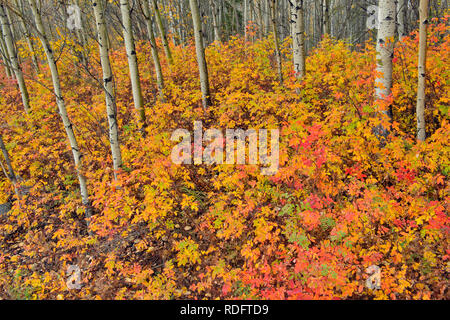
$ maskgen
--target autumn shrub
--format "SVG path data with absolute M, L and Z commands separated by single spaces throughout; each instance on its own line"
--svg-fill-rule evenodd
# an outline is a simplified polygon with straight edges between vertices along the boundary
M 449 247 L 448 186 L 449 165 L 448 73 L 450 36 L 445 21 L 433 21 L 430 32 L 426 112 L 429 135 L 425 144 L 415 141 L 415 110 L 417 59 L 417 33 L 397 44 L 394 59 L 394 89 L 389 101 L 394 115 L 392 124 L 380 113 L 387 106 L 374 101 L 375 51 L 372 44 L 354 51 L 347 43 L 326 38 L 308 56 L 306 77 L 299 83 L 291 73 L 289 53 L 284 61 L 285 84 L 278 84 L 271 38 L 247 44 L 240 38 L 209 46 L 206 52 L 214 104 L 206 111 L 202 109 L 194 46 L 173 47 L 174 65 L 169 65 L 162 56 L 166 101 L 158 101 L 148 43 L 140 42 L 137 48 L 145 101 L 147 124 L 145 138 L 139 134 L 134 114 L 125 51 L 117 49 L 110 53 L 114 71 L 121 146 L 124 163 L 117 182 L 113 178 L 103 91 L 87 72 L 76 72 L 79 62 L 70 59 L 71 51 L 62 46 L 60 69 L 67 107 L 83 154 L 84 172 L 88 180 L 93 217 L 86 221 L 80 199 L 74 166 L 53 95 L 44 87 L 51 87 L 48 68 L 44 67 L 38 81 L 27 81 L 31 94 L 32 115 L 27 116 L 21 111 L 20 96 L 14 85 L 3 77 L 0 102 L 1 131 L 22 184 L 31 187 L 29 194 L 14 202 L 13 210 L 0 220 L 0 291 L 3 298 L 66 299 L 146 299 L 213 298 L 238 299 L 393 299 L 448 298 Z M 171 132 L 179 127 L 191 130 L 197 119 L 214 128 L 280 128 L 280 170 L 273 176 L 262 176 L 256 165 L 175 165 L 169 157 L 174 143 L 170 141 Z M 77 264 L 82 271 L 82 289 L 68 291 L 66 270 L 69 264 Z M 374 291 L 365 287 L 366 267 L 380 265 L 382 272 L 381 288 Z M 382 143 L 372 130 L 381 124 L 390 128 L 390 135 Z M 0 200 L 7 198 L 14 190 L 2 175 Z M 99 77 L 101 70 L 94 63 L 88 73 Z M 97 59 L 94 45 L 90 47 L 92 61 Z

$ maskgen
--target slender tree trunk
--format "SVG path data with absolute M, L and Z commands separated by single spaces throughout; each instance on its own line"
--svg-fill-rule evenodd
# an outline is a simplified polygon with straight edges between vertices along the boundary
M 4 66 L 6 75 L 9 79 L 10 78 L 13 76 L 13 73 L 10 62 L 11 61 L 9 57 L 8 51 L 6 47 L 6 45 L 4 41 L 4 38 L 1 26 L 0 28 L 0 49 Z
M 9 154 L 3 141 L 2 136 L 0 133 L 0 148 L 2 151 L 5 161 L 7 168 L 8 168 L 7 177 L 14 186 L 15 186 L 16 182 L 17 182 L 17 178 L 13 169 L 9 155 Z
M 269 35 L 272 25 L 272 17 L 271 2 L 274 0 L 264 0 L 264 35 L 267 36 Z
M 181 44 L 184 44 L 185 40 L 184 27 L 183 28 L 184 23 L 183 6 L 184 5 L 183 1 L 178 1 L 177 3 L 177 7 L 178 25 L 178 30 Z
M 250 5 L 249 1 L 251 0 L 244 0 L 244 13 L 243 18 L 244 38 L 246 43 L 248 40 L 248 25 L 250 18 Z
M 391 93 L 392 81 L 392 61 L 394 49 L 395 24 L 396 8 L 395 0 L 380 0 L 379 5 L 379 12 L 378 16 L 379 26 L 377 38 L 377 45 L 376 49 L 377 53 L 377 76 L 375 80 L 376 87 L 375 88 L 375 98 L 378 100 L 386 100 Z M 377 133 L 383 136 L 387 136 L 388 132 L 387 128 L 378 128 Z M 389 109 L 382 112 L 390 118 L 393 118 L 391 112 Z
M 29 0 L 29 2 L 34 18 L 39 37 L 46 55 L 48 64 L 51 72 L 53 88 L 60 115 L 70 144 L 80 186 L 80 190 L 82 202 L 86 209 L 86 217 L 89 218 L 91 214 L 90 204 L 86 179 L 82 172 L 83 168 L 81 159 L 82 155 L 74 133 L 72 124 L 69 118 L 62 93 L 60 82 L 59 74 L 51 46 L 46 34 L 46 32 L 43 25 L 41 16 L 37 8 L 36 0 Z
M 406 24 L 406 4 L 407 0 L 398 0 L 397 3 L 397 19 L 398 33 L 398 37 L 400 41 L 407 35 L 405 22 Z
M 107 45 L 107 37 L 108 39 L 106 23 L 104 15 L 104 2 L 101 0 L 90 0 L 92 1 L 97 29 L 99 50 L 103 76 L 103 84 L 105 95 L 106 106 L 109 128 L 109 137 L 112 155 L 114 173 L 114 177 L 117 181 L 117 175 L 122 165 L 122 158 L 120 149 L 119 136 L 115 98 L 113 88 L 113 76 L 109 58 L 109 49 Z
M 81 54 L 82 64 L 87 68 L 89 60 L 89 55 L 87 51 L 88 38 L 86 32 L 86 25 L 83 13 L 81 16 L 81 29 L 77 30 L 76 29 L 77 38 L 79 39 L 81 47 Z M 75 0 L 75 4 L 81 9 L 81 5 L 80 0 Z
M 210 104 L 210 93 L 208 73 L 205 55 L 203 44 L 202 35 L 201 23 L 198 4 L 197 0 L 189 0 L 193 22 L 196 49 L 197 59 L 199 70 L 200 81 L 202 96 L 202 100 L 203 108 L 207 109 Z
M 284 84 L 283 83 L 282 65 L 281 54 L 279 46 L 279 42 L 278 35 L 276 17 L 277 0 L 271 0 L 270 6 L 272 25 L 272 29 L 274 40 L 275 52 L 277 67 L 278 76 L 280 85 Z
M 126 49 L 131 82 L 134 105 L 139 117 L 139 119 L 143 131 L 145 126 L 145 113 L 141 87 L 139 70 L 137 60 L 134 38 L 133 37 L 133 32 L 129 4 L 128 0 L 120 0 L 121 16 L 122 14 L 123 32 Z
M 305 31 L 304 16 L 304 0 L 290 0 L 291 10 L 291 21 L 292 27 L 293 49 L 293 56 L 294 70 L 297 80 L 303 78 L 306 72 L 305 69 L 305 46 L 304 35 Z
M 32 62 L 34 68 L 37 74 L 40 72 L 39 64 L 36 56 L 33 43 L 31 38 L 31 34 L 29 28 L 28 29 L 22 16 L 18 16 L 19 21 L 22 28 L 23 29 L 28 48 L 31 54 Z M 23 15 L 22 7 L 19 2 L 19 0 L 14 0 L 17 8 Z
M 0 164 L 2 167 L 6 176 L 13 186 L 14 188 L 15 193 L 18 199 L 21 199 L 21 195 L 20 188 L 18 188 L 18 180 L 12 166 L 10 157 L 2 138 L 1 133 L 0 136 L 0 148 L 2 151 L 5 161 L 7 167 L 7 171 L 4 167 L 2 162 L 0 162 Z
M 212 12 L 213 25 L 214 33 L 214 41 L 216 42 L 220 42 L 221 40 L 220 30 L 219 23 L 219 11 L 215 3 L 215 0 L 210 0 L 210 4 Z
M 29 96 L 28 92 L 21 67 L 19 64 L 11 29 L 9 21 L 6 12 L 5 8 L 4 3 L 0 3 L 0 21 L 2 25 L 2 29 L 8 55 L 10 59 L 10 63 L 16 78 L 21 94 L 22 101 L 24 108 L 25 112 L 28 114 L 30 110 L 29 100 Z
M 330 0 L 324 0 L 325 4 L 324 13 L 324 33 L 330 35 L 331 35 L 331 23 L 330 4 Z
M 419 38 L 419 47 L 418 70 L 418 82 L 417 103 L 416 107 L 417 125 L 417 139 L 420 141 L 425 141 L 426 137 L 425 105 L 426 93 L 425 95 L 426 81 L 426 68 L 427 46 L 427 28 L 428 22 L 429 0 L 420 0 L 420 4 L 419 13 L 420 17 Z
M 164 101 L 164 79 L 161 66 L 155 38 L 153 28 L 150 11 L 149 9 L 148 0 L 142 0 L 142 8 L 145 20 L 146 20 L 146 24 L 148 36 L 151 48 L 151 51 L 155 69 L 157 84 L 159 95 L 161 100 Z
M 162 19 L 159 9 L 158 5 L 157 0 L 152 0 L 156 21 L 160 32 L 163 45 L 166 56 L 169 64 L 172 65 L 173 63 L 173 59 L 172 55 L 167 38 L 167 36 Z

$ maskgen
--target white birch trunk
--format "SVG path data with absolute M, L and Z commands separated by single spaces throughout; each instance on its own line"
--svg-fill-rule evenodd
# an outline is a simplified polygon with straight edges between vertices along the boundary
M 41 71 L 40 70 L 37 58 L 35 52 L 33 43 L 31 38 L 31 34 L 25 23 L 25 22 L 22 16 L 18 16 L 19 21 L 24 33 L 28 48 L 31 54 L 32 62 L 34 68 L 37 74 Z M 21 7 L 18 0 L 14 0 L 17 10 L 18 10 L 23 14 L 22 10 L 21 12 Z
M 304 16 L 304 0 L 290 0 L 291 10 L 291 17 L 293 45 L 293 58 L 294 70 L 297 80 L 303 78 L 305 74 L 305 42 L 304 35 L 305 31 Z
M 80 186 L 80 190 L 82 202 L 86 209 L 86 217 L 89 218 L 91 213 L 90 208 L 90 204 L 86 179 L 82 172 L 82 160 L 81 162 L 82 155 L 74 133 L 72 124 L 69 118 L 62 93 L 58 69 L 54 58 L 53 51 L 47 38 L 41 16 L 37 8 L 36 0 L 29 0 L 29 2 L 34 18 L 39 37 L 46 55 L 48 64 L 51 72 L 52 82 L 57 104 L 62 121 L 70 144 Z
M 98 42 L 103 76 L 103 86 L 105 94 L 106 108 L 109 127 L 109 137 L 113 163 L 114 174 L 114 178 L 117 179 L 117 175 L 122 165 L 122 160 L 119 139 L 119 134 L 116 111 L 115 99 L 113 89 L 113 76 L 109 58 L 108 38 L 105 18 L 104 15 L 103 0 L 91 0 L 92 2 L 97 29 Z
M 1 26 L 0 28 L 0 49 L 4 66 L 7 78 L 11 78 L 13 75 L 12 69 L 10 65 L 10 60 L 7 48 L 6 49 L 6 45 L 4 41 L 4 38 Z
M 244 0 L 244 12 L 243 17 L 244 23 L 243 22 L 244 33 L 244 37 L 246 43 L 248 40 L 248 29 L 247 31 L 249 21 L 250 13 L 250 7 L 249 0 Z
M 15 75 L 21 94 L 22 101 L 24 109 L 27 114 L 30 112 L 29 97 L 28 91 L 25 82 L 22 70 L 19 64 L 16 50 L 10 24 L 6 12 L 5 7 L 2 2 L 0 5 L 0 21 L 2 25 L 2 29 L 5 43 L 9 58 L 11 67 Z
M 81 53 L 82 63 L 87 69 L 89 59 L 87 50 L 88 38 L 86 32 L 86 25 L 83 14 L 81 16 L 81 29 L 76 29 L 76 33 L 81 45 Z M 80 0 L 75 0 L 75 4 L 81 9 L 81 5 Z
M 148 0 L 142 0 L 142 6 L 144 17 L 146 21 L 147 32 L 151 48 L 151 51 L 155 69 L 157 84 L 158 92 L 161 100 L 164 101 L 164 79 L 161 66 L 158 52 L 155 38 L 150 11 L 149 7 Z
M 418 82 L 417 103 L 416 107 L 417 127 L 417 139 L 420 141 L 425 141 L 426 137 L 425 105 L 426 93 L 425 95 L 426 83 L 426 68 L 427 46 L 427 30 L 428 20 L 429 0 L 420 0 L 419 15 L 420 22 L 419 33 L 419 46 L 418 69 Z
M 400 41 L 407 35 L 406 32 L 406 24 L 405 26 L 406 20 L 405 22 L 406 16 L 406 4 L 407 0 L 398 0 L 397 3 L 397 19 L 398 37 Z
M 156 21 L 160 32 L 163 45 L 166 56 L 169 64 L 172 65 L 173 63 L 173 59 L 172 55 L 167 38 L 167 36 L 162 19 L 159 9 L 158 5 L 157 0 L 152 0 Z
M 128 0 L 120 0 L 120 6 L 122 18 L 123 26 L 123 32 L 125 43 L 132 88 L 133 99 L 135 108 L 137 112 L 142 126 L 142 130 L 144 130 L 145 124 L 145 113 L 141 87 L 139 70 L 138 66 L 132 27 L 129 4 Z
M 210 93 L 208 73 L 203 43 L 200 17 L 198 4 L 197 0 L 189 0 L 193 22 L 197 59 L 199 70 L 200 81 L 202 96 L 202 100 L 203 108 L 207 109 L 210 103 Z
M 218 14 L 219 16 L 219 11 L 215 3 L 213 2 L 216 0 L 210 0 L 210 4 L 212 12 L 213 23 L 214 37 L 214 41 L 217 42 L 221 42 L 220 28 L 219 23 L 219 19 Z
M 394 47 L 394 42 L 396 22 L 396 5 L 395 0 L 379 0 L 379 12 L 378 17 L 379 25 L 376 50 L 377 65 L 376 70 L 378 74 L 375 80 L 375 98 L 378 100 L 384 100 L 391 94 L 392 80 L 392 62 Z M 384 128 L 380 128 L 380 134 L 386 136 L 388 130 Z M 391 118 L 392 116 L 390 110 L 386 110 L 382 112 Z
M 271 14 L 272 29 L 274 40 L 275 52 L 277 67 L 278 79 L 281 86 L 283 83 L 282 65 L 280 48 L 279 43 L 277 27 L 276 16 L 277 0 L 270 0 L 269 6 Z
M 331 0 L 324 0 L 324 6 L 325 4 L 324 13 L 324 33 L 330 35 L 331 35 L 331 16 L 330 9 L 331 11 L 330 4 Z
M 6 165 L 9 171 L 4 173 L 7 174 L 7 177 L 14 186 L 15 186 L 16 182 L 17 182 L 17 178 L 13 169 L 9 155 L 9 154 L 3 141 L 1 134 L 0 135 L 0 148 L 2 151 L 5 161 Z
M 5 174 L 13 186 L 15 191 L 15 193 L 18 199 L 21 199 L 21 194 L 20 189 L 21 189 L 18 185 L 18 178 L 15 173 L 13 169 L 10 157 L 2 138 L 1 133 L 0 135 L 0 148 L 2 151 L 5 161 L 7 167 L 7 171 L 4 167 L 2 162 L 0 160 L 0 164 Z

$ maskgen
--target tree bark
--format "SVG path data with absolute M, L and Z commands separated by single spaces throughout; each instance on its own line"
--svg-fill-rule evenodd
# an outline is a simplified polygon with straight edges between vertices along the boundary
M 25 82 L 22 70 L 19 64 L 16 50 L 10 24 L 8 18 L 6 14 L 6 9 L 4 3 L 0 3 L 0 21 L 2 25 L 2 29 L 5 43 L 9 58 L 11 67 L 15 75 L 21 94 L 22 101 L 24 109 L 27 114 L 30 112 L 29 95 Z
M 104 13 L 103 0 L 91 0 L 92 2 L 97 29 L 98 42 L 103 76 L 103 87 L 105 94 L 106 108 L 109 127 L 109 138 L 112 156 L 114 175 L 114 179 L 117 180 L 117 176 L 122 164 L 122 158 L 120 149 L 119 136 L 115 98 L 113 88 L 113 77 L 112 70 L 109 58 L 109 48 L 107 44 L 108 35 Z
M 283 83 L 282 65 L 280 48 L 279 47 L 279 43 L 276 16 L 277 0 L 271 0 L 270 4 L 270 8 L 272 25 L 272 29 L 274 40 L 275 52 L 277 67 L 278 79 L 281 86 Z
M 294 70 L 297 80 L 303 78 L 306 72 L 305 69 L 305 46 L 304 35 L 305 31 L 304 16 L 304 0 L 290 0 L 291 10 L 291 17 L 293 45 L 293 58 Z
M 425 105 L 426 93 L 425 95 L 426 81 L 426 68 L 427 46 L 427 32 L 428 20 L 429 0 L 420 0 L 419 15 L 420 22 L 419 33 L 419 46 L 418 69 L 418 82 L 417 103 L 416 107 L 417 125 L 417 139 L 420 141 L 425 141 L 426 137 Z
M 324 12 L 324 33 L 330 35 L 331 35 L 331 27 L 330 8 L 330 0 L 324 0 L 324 7 L 325 5 Z
M 142 0 L 142 8 L 145 20 L 146 20 L 146 24 L 148 36 L 151 48 L 151 51 L 155 69 L 157 84 L 158 92 L 161 100 L 164 101 L 164 79 L 161 66 L 158 52 L 152 23 L 151 15 L 149 7 L 148 0 Z
M 390 96 L 392 84 L 392 62 L 394 46 L 396 6 L 395 0 L 380 0 L 379 5 L 379 12 L 378 17 L 379 25 L 376 50 L 377 64 L 376 70 L 377 72 L 377 76 L 375 80 L 375 98 L 378 100 L 385 100 Z M 378 128 L 377 133 L 386 137 L 389 131 L 385 128 Z M 389 109 L 382 112 L 390 118 L 393 118 L 391 112 Z
M 250 7 L 249 0 L 244 0 L 244 12 L 243 17 L 244 39 L 246 43 L 248 40 L 248 26 L 250 14 Z
M 123 33 L 124 37 L 127 56 L 131 82 L 134 105 L 138 115 L 142 130 L 144 130 L 145 124 L 145 113 L 141 87 L 139 70 L 137 60 L 135 45 L 131 20 L 129 4 L 128 0 L 120 0 L 120 6 L 122 18 L 123 28 Z
M 3 141 L 1 134 L 0 135 L 0 148 L 2 151 L 5 161 L 6 165 L 8 169 L 8 172 L 4 172 L 7 174 L 7 177 L 14 186 L 15 186 L 16 182 L 17 182 L 17 178 L 13 169 L 9 155 L 9 154 Z
M 4 41 L 4 38 L 1 26 L 0 28 L 0 49 L 5 71 L 7 78 L 11 78 L 13 76 L 13 72 L 10 64 L 10 60 L 7 48 L 6 49 L 6 45 Z
M 398 37 L 400 41 L 407 35 L 406 26 L 406 6 L 407 0 L 398 0 L 397 3 L 397 19 Z
M 214 41 L 217 42 L 221 42 L 220 28 L 219 23 L 219 10 L 216 6 L 214 2 L 216 0 L 210 0 L 210 4 L 212 12 L 213 25 L 214 33 Z
M 159 9 L 158 5 L 157 0 L 152 0 L 156 21 L 160 32 L 163 45 L 166 56 L 169 64 L 172 65 L 173 63 L 173 59 L 172 55 L 167 38 L 166 30 L 165 30 L 161 15 Z
M 193 22 L 196 51 L 199 70 L 200 81 L 202 96 L 202 100 L 203 108 L 207 109 L 210 104 L 210 91 L 208 73 L 207 66 L 203 44 L 201 23 L 198 4 L 197 0 L 189 0 Z
M 40 72 L 39 64 L 36 56 L 33 43 L 31 38 L 31 34 L 25 23 L 25 22 L 22 16 L 18 16 L 19 21 L 22 28 L 24 32 L 24 34 L 28 48 L 31 54 L 32 62 L 34 68 L 37 74 Z M 22 8 L 19 3 L 19 0 L 14 0 L 16 5 L 17 9 L 18 10 L 23 14 Z
M 39 38 L 46 55 L 48 64 L 51 72 L 52 82 L 57 104 L 62 121 L 70 144 L 80 186 L 80 190 L 82 202 L 86 209 L 85 212 L 87 218 L 89 218 L 91 214 L 90 205 L 86 179 L 82 172 L 82 155 L 74 133 L 72 124 L 69 118 L 62 93 L 60 82 L 59 74 L 53 53 L 53 49 L 51 48 L 49 40 L 47 38 L 41 16 L 37 8 L 36 0 L 29 0 L 29 2 L 34 18 Z

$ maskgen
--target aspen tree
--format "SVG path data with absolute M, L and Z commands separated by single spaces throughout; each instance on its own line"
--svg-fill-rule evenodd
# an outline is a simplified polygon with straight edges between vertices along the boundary
M 250 5 L 249 0 L 244 0 L 244 13 L 243 17 L 244 37 L 246 43 L 248 40 L 248 26 L 250 18 Z
M 24 107 L 25 112 L 28 114 L 30 111 L 29 98 L 29 94 L 26 85 L 21 67 L 19 63 L 12 32 L 11 30 L 11 26 L 8 19 L 4 2 L 2 1 L 0 4 L 0 21 L 2 25 L 2 31 L 6 48 L 8 55 L 11 68 L 14 73 L 16 79 L 21 93 L 22 102 Z
M 148 36 L 151 48 L 151 51 L 155 69 L 157 85 L 158 90 L 160 98 L 163 102 L 164 98 L 164 92 L 163 94 L 164 86 L 164 79 L 161 66 L 155 38 L 154 33 L 152 22 L 151 15 L 149 7 L 148 0 L 142 0 L 142 9 L 146 24 Z
M 129 4 L 128 0 L 120 0 L 120 5 L 123 27 L 123 32 L 127 56 L 132 90 L 134 105 L 137 112 L 142 126 L 142 130 L 144 130 L 145 124 L 145 113 L 141 87 L 139 70 L 137 60 L 135 45 L 133 34 L 130 11 Z
M 392 80 L 392 62 L 394 47 L 395 26 L 396 7 L 395 0 L 379 0 L 379 11 L 378 15 L 379 27 L 377 37 L 377 43 L 376 48 L 377 68 L 376 66 L 377 75 L 375 81 L 375 96 L 376 100 L 384 100 L 391 94 Z M 381 127 L 377 129 L 377 133 L 383 136 L 387 136 L 388 130 Z M 382 112 L 390 118 L 392 118 L 391 110 L 386 110 Z
M 86 25 L 83 14 L 80 18 L 81 28 L 76 30 L 76 34 L 78 39 L 79 39 L 81 46 L 81 54 L 82 64 L 87 67 L 89 59 L 87 49 L 86 49 L 88 42 L 88 38 L 86 32 Z M 81 5 L 80 0 L 75 0 L 75 4 L 81 9 Z
M 29 2 L 36 26 L 37 32 L 46 56 L 48 65 L 50 69 L 54 93 L 59 111 L 69 142 L 71 148 L 74 161 L 80 186 L 80 191 L 83 205 L 85 206 L 86 217 L 89 218 L 91 214 L 89 198 L 86 179 L 82 172 L 82 155 L 70 120 L 67 112 L 64 98 L 62 94 L 60 79 L 52 48 L 46 34 L 40 13 L 37 7 L 36 0 L 28 0 Z
M 32 62 L 34 68 L 37 74 L 38 73 L 40 72 L 39 64 L 36 56 L 33 43 L 31 38 L 31 34 L 25 23 L 25 22 L 23 18 L 24 17 L 19 15 L 18 18 L 21 26 L 24 32 L 24 34 L 28 48 L 31 54 Z M 16 8 L 22 13 L 22 15 L 24 14 L 22 7 L 19 2 L 19 0 L 14 0 Z
M 213 23 L 214 37 L 214 41 L 216 42 L 220 42 L 221 40 L 220 28 L 219 23 L 219 8 L 216 6 L 215 1 L 216 0 L 210 0 L 209 2 L 211 7 L 212 13 Z
M 324 33 L 330 35 L 331 35 L 331 30 L 330 5 L 330 0 L 323 0 L 324 2 Z
M 420 0 L 419 15 L 420 22 L 419 31 L 419 46 L 418 69 L 418 82 L 417 103 L 416 107 L 417 127 L 417 139 L 420 141 L 425 141 L 426 137 L 425 105 L 426 93 L 425 95 L 426 81 L 426 68 L 427 46 L 427 32 L 428 20 L 429 0 Z
M 406 20 L 405 22 L 406 14 L 406 6 L 407 0 L 397 0 L 397 22 L 398 36 L 399 40 L 401 40 L 407 35 L 406 32 L 406 24 L 405 26 Z
M 304 0 L 290 0 L 291 10 L 291 16 L 293 47 L 293 58 L 294 70 L 297 80 L 303 78 L 305 74 L 305 44 L 304 35 L 305 31 L 304 16 Z
M 200 81 L 202 96 L 202 100 L 203 108 L 206 109 L 210 104 L 210 93 L 208 73 L 205 55 L 203 44 L 203 40 L 201 23 L 198 4 L 197 0 L 189 0 L 191 11 L 194 29 L 195 44 L 196 48 L 197 59 L 199 71 Z
M 122 165 L 122 158 L 120 149 L 118 125 L 117 120 L 115 98 L 113 88 L 113 77 L 112 70 L 109 58 L 109 54 L 108 37 L 106 23 L 104 13 L 103 0 L 91 0 L 94 12 L 97 30 L 97 37 L 100 55 L 101 64 L 103 76 L 103 87 L 105 94 L 106 108 L 109 127 L 109 138 L 112 156 L 114 173 L 114 177 L 117 181 L 117 175 Z
M 13 73 L 12 69 L 11 71 L 10 60 L 4 39 L 2 29 L 0 26 L 0 49 L 4 67 L 5 69 L 5 73 L 8 78 L 11 78 L 13 74 Z
M 283 84 L 282 64 L 281 57 L 280 47 L 279 42 L 277 28 L 276 16 L 277 0 L 271 0 L 270 5 L 271 18 L 272 26 L 272 30 L 274 39 L 275 53 L 276 58 L 277 68 L 279 83 Z
M 173 63 L 173 59 L 171 51 L 168 43 L 167 36 L 159 9 L 158 5 L 157 0 L 152 0 L 153 8 L 155 15 L 157 25 L 160 32 L 163 45 L 166 56 L 169 64 L 172 65 Z
M 17 189 L 17 177 L 13 169 L 8 151 L 3 141 L 2 135 L 0 133 L 0 150 L 2 151 L 5 162 L 8 170 L 6 172 L 6 168 L 3 168 L 4 172 L 8 179 L 14 187 L 16 195 L 20 198 L 20 195 Z M 3 163 L 2 162 L 2 167 L 3 167 Z

